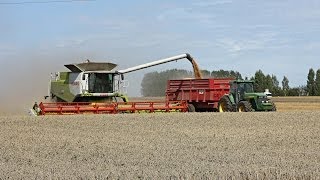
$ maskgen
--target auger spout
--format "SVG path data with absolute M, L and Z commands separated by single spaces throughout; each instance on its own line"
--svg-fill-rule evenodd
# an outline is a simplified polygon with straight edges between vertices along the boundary
M 125 69 L 117 71 L 120 74 L 130 73 L 131 72 L 143 69 L 158 65 L 171 62 L 174 61 L 180 60 L 185 58 L 189 60 L 192 64 L 194 71 L 194 75 L 196 79 L 201 79 L 202 77 L 200 70 L 195 60 L 190 54 L 187 53 L 179 55 L 175 56 L 174 56 L 167 58 L 158 60 L 148 63 L 143 64 Z

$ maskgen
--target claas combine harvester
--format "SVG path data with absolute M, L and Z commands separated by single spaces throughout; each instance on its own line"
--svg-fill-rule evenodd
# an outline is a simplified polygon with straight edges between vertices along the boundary
M 65 65 L 70 71 L 51 74 L 51 79 L 49 85 L 49 93 L 45 98 L 50 100 L 47 102 L 35 103 L 34 107 L 30 110 L 30 114 L 35 115 L 53 115 L 76 114 L 115 114 L 119 113 L 154 112 L 183 112 L 206 111 L 218 111 L 222 112 L 241 111 L 275 111 L 275 106 L 265 93 L 254 93 L 252 88 L 253 86 L 253 81 L 238 81 L 229 78 L 221 79 L 215 78 L 203 79 L 197 64 L 194 58 L 189 53 L 179 55 L 163 59 L 121 70 L 115 70 L 117 65 L 112 63 L 100 63 L 87 61 L 83 63 Z M 128 82 L 124 79 L 124 75 L 131 72 L 182 59 L 187 59 L 192 63 L 195 79 L 170 80 L 168 81 L 166 93 L 166 100 L 154 102 L 129 102 L 126 93 L 126 89 Z

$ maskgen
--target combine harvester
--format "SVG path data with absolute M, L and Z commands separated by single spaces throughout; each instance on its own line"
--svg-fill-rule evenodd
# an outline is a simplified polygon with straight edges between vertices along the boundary
M 266 93 L 255 93 L 253 90 L 253 81 L 236 80 L 229 78 L 215 78 L 203 79 L 197 64 L 195 60 L 188 54 L 182 54 L 180 55 L 171 57 L 140 65 L 126 69 L 115 71 L 114 68 L 118 65 L 111 63 L 102 63 L 88 62 L 77 64 L 71 64 L 65 65 L 71 72 L 59 72 L 52 75 L 49 90 L 49 94 L 45 97 L 50 99 L 50 102 L 41 102 L 38 106 L 37 102 L 30 111 L 32 115 L 53 115 L 76 114 L 115 114 L 119 113 L 160 112 L 210 112 L 214 111 L 225 112 L 233 112 L 237 111 L 241 112 L 262 111 L 277 111 L 274 104 Z M 162 102 L 129 102 L 125 90 L 128 83 L 124 79 L 124 74 L 162 64 L 183 59 L 185 58 L 191 62 L 194 70 L 195 79 L 170 80 L 168 81 L 166 93 L 166 100 Z

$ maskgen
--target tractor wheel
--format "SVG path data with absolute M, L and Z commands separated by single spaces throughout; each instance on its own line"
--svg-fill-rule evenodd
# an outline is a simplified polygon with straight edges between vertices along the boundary
M 276 105 L 272 102 L 272 107 L 271 111 L 277 111 Z
M 196 112 L 195 106 L 192 104 L 188 104 L 188 112 Z
M 238 104 L 238 108 L 237 106 L 238 112 L 252 112 L 253 110 L 252 105 L 247 101 L 240 101 Z
M 223 96 L 220 100 L 218 106 L 219 113 L 220 112 L 232 112 L 232 105 L 228 97 L 229 96 Z

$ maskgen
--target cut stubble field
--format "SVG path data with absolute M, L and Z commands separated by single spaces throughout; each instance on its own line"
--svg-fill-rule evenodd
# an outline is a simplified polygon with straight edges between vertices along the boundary
M 318 96 L 310 96 L 306 97 L 273 97 L 273 99 L 275 102 L 277 106 L 278 111 L 281 112 L 290 112 L 309 111 L 320 111 L 320 97 Z
M 0 179 L 10 177 L 14 179 L 25 178 L 38 178 L 42 179 L 53 178 L 78 178 L 101 179 L 109 178 L 132 179 L 144 178 L 159 179 L 167 178 L 178 179 L 222 178 L 241 179 L 318 179 L 320 175 L 320 112 L 304 111 L 306 112 L 220 113 L 180 113 L 138 114 L 63 116 L 30 117 L 24 116 L 0 116 Z

